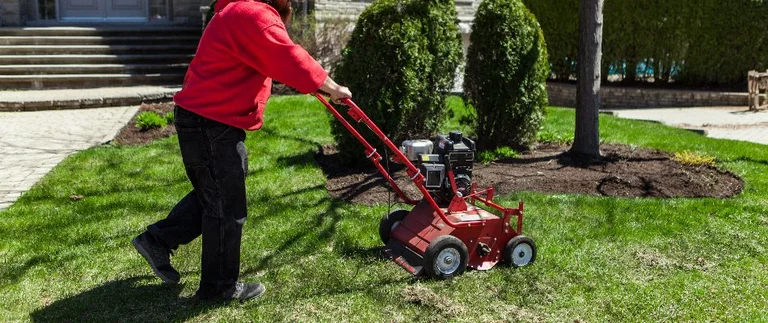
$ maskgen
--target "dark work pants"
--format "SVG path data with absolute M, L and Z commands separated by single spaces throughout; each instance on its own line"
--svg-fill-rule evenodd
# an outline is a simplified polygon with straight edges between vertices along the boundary
M 190 242 L 202 234 L 202 257 L 200 286 L 198 293 L 202 295 L 214 295 L 226 291 L 233 286 L 238 279 L 242 229 L 247 213 L 245 178 L 247 171 L 247 155 L 243 141 L 246 136 L 244 131 L 200 116 L 177 106 L 174 115 L 180 148 L 186 172 L 194 190 L 180 200 L 166 218 L 148 227 L 148 231 L 157 239 L 169 248 L 173 249 Z

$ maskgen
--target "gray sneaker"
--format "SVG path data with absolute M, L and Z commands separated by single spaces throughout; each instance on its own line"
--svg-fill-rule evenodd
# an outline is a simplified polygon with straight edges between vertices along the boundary
M 223 301 L 240 300 L 242 301 L 257 298 L 263 295 L 266 289 L 264 285 L 260 283 L 246 283 L 238 280 L 231 289 L 226 292 L 212 296 L 198 294 L 197 296 L 200 300 L 215 301 Z
M 156 242 L 154 238 L 150 236 L 146 231 L 132 240 L 132 242 L 137 251 L 141 254 L 148 263 L 155 274 L 159 277 L 166 283 L 177 284 L 180 280 L 180 273 L 172 267 L 170 263 L 170 257 L 172 251 Z

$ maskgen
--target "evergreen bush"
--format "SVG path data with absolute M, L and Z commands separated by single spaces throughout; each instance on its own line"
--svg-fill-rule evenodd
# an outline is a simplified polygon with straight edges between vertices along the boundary
M 405 139 L 427 138 L 433 136 L 447 115 L 446 97 L 453 84 L 456 70 L 462 59 L 462 44 L 454 0 L 379 0 L 370 5 L 360 16 L 349 42 L 344 50 L 334 78 L 351 89 L 354 100 L 385 134 L 397 144 Z M 351 164 L 367 163 L 359 143 L 339 122 L 332 122 L 332 132 L 337 142 L 340 154 Z M 369 131 L 361 131 L 373 145 L 380 147 L 379 142 Z
M 479 6 L 474 22 L 470 45 L 467 56 L 467 63 L 464 80 L 464 90 L 466 103 L 475 109 L 475 117 L 472 123 L 477 139 L 478 150 L 490 150 L 502 146 L 509 146 L 516 149 L 525 148 L 534 142 L 543 117 L 547 102 L 546 81 L 549 71 L 547 51 L 542 31 L 537 21 L 520 0 L 483 0 Z

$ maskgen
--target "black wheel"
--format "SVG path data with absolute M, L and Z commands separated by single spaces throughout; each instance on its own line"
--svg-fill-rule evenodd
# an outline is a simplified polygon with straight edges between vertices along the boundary
M 445 235 L 439 237 L 431 242 L 425 251 L 424 260 L 424 268 L 431 277 L 439 279 L 447 279 L 458 275 L 462 273 L 466 270 L 468 259 L 468 250 L 466 246 L 462 241 L 455 237 L 450 235 Z
M 392 230 L 409 214 L 409 210 L 395 210 L 386 216 L 382 218 L 380 223 L 379 234 L 382 241 L 385 245 L 388 244 Z
M 505 246 L 504 255 L 504 262 L 509 265 L 515 268 L 525 266 L 535 261 L 537 248 L 533 240 L 525 236 L 519 235 L 510 240 Z

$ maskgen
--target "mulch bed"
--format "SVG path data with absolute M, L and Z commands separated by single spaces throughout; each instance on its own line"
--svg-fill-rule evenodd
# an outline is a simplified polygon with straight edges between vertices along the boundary
M 156 139 L 168 137 L 174 135 L 176 131 L 175 127 L 171 124 L 162 128 L 150 129 L 145 131 L 141 131 L 136 127 L 135 116 L 133 117 L 127 125 L 122 128 L 113 140 L 113 143 L 120 145 L 140 145 L 149 143 Z M 173 111 L 175 105 L 171 102 L 164 103 L 142 104 L 139 109 L 138 114 L 145 111 L 153 111 L 158 113 L 163 116 L 167 113 Z
M 479 188 L 494 186 L 498 195 L 523 191 L 532 191 L 544 193 L 564 193 L 622 197 L 652 197 L 656 198 L 701 197 L 728 198 L 740 193 L 744 186 L 743 181 L 733 173 L 706 166 L 695 167 L 683 165 L 670 159 L 670 155 L 666 152 L 615 144 L 604 144 L 600 147 L 604 157 L 599 163 L 584 164 L 564 154 L 569 147 L 552 144 L 540 144 L 532 151 L 523 153 L 520 157 L 495 161 L 486 165 L 476 164 L 472 174 Z M 354 169 L 343 167 L 343 162 L 333 146 L 324 146 L 315 156 L 327 177 L 326 188 L 332 197 L 350 202 L 370 205 L 398 199 L 387 183 L 373 167 Z M 171 125 L 158 129 L 139 131 L 133 119 L 118 134 L 112 142 L 119 145 L 140 145 L 175 134 L 175 128 Z M 398 186 L 412 198 L 421 198 L 420 193 L 408 178 L 402 165 L 389 163 Z M 174 103 L 142 104 L 138 112 L 155 111 L 162 115 L 173 110 Z
M 564 193 L 624 197 L 651 197 L 662 198 L 685 197 L 707 197 L 724 198 L 731 197 L 741 192 L 744 186 L 743 181 L 733 173 L 706 166 L 696 167 L 686 166 L 672 160 L 667 152 L 606 143 L 600 147 L 604 157 L 599 163 L 583 164 L 563 153 L 570 147 L 551 144 L 541 144 L 533 151 L 522 154 L 519 158 L 500 160 L 486 165 L 476 164 L 472 175 L 479 188 L 494 186 L 498 195 L 522 191 L 532 191 L 546 193 Z M 327 176 L 326 187 L 332 197 L 355 203 L 371 205 L 397 199 L 396 195 L 389 189 L 388 184 L 374 168 L 358 169 L 348 169 L 338 166 L 342 164 L 334 147 L 326 146 L 315 156 Z M 396 183 L 410 198 L 419 199 L 422 195 L 411 182 L 402 166 L 390 163 Z

